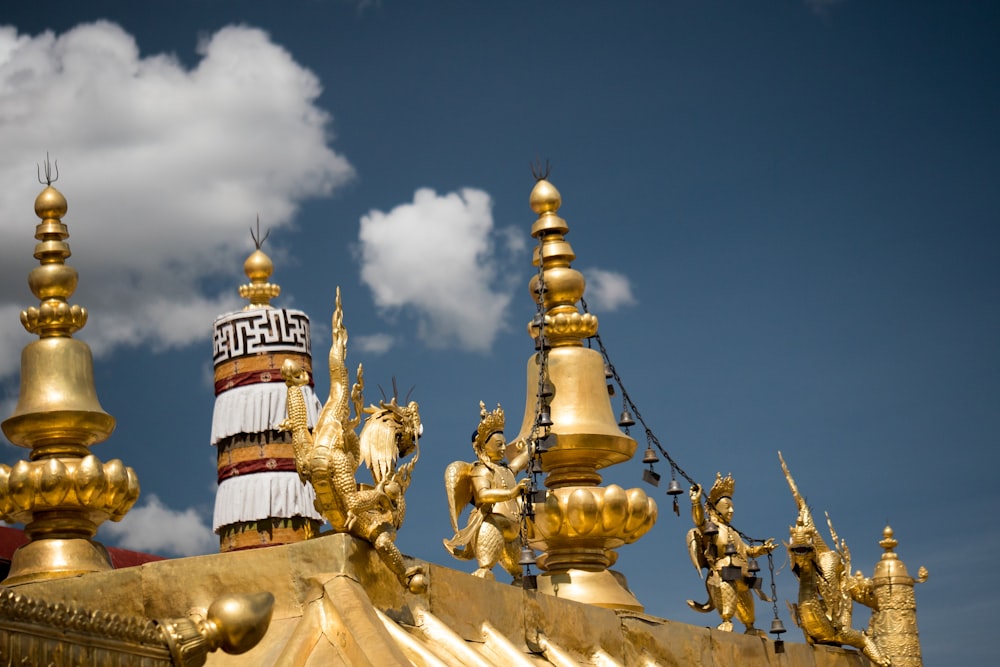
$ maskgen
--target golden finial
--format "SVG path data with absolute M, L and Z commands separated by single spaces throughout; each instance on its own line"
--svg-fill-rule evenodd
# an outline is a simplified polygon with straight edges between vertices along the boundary
M 898 542 L 894 537 L 894 530 L 887 524 L 883 531 L 883 539 L 879 541 L 879 545 L 887 552 L 882 555 L 883 559 L 888 558 L 894 558 L 897 556 L 892 552 L 898 544 Z
M 249 303 L 243 309 L 248 310 L 258 308 L 271 308 L 270 300 L 280 295 L 281 290 L 280 286 L 268 282 L 273 272 L 273 264 L 271 260 L 261 249 L 263 244 L 269 236 L 270 230 L 261 238 L 260 231 L 259 217 L 258 215 L 256 234 L 251 227 L 251 236 L 254 241 L 256 250 L 244 262 L 244 272 L 250 280 L 249 284 L 240 285 L 239 292 L 241 297 L 248 299 Z
M 626 489 L 614 484 L 602 487 L 600 469 L 631 459 L 638 444 L 629 434 L 623 433 L 614 415 L 608 393 L 604 359 L 597 350 L 583 345 L 584 339 L 597 335 L 597 317 L 577 309 L 586 287 L 583 275 L 569 265 L 576 257 L 565 237 L 570 227 L 558 214 L 562 201 L 559 191 L 548 179 L 550 168 L 539 164 L 531 169 L 536 181 L 529 197 L 530 208 L 538 216 L 530 231 L 538 241 L 532 261 L 537 270 L 528 287 L 539 309 L 528 329 L 539 351 L 528 360 L 526 402 L 522 427 L 513 442 L 545 441 L 545 452 L 537 454 L 544 477 L 546 501 L 534 504 L 533 518 L 526 523 L 527 544 L 539 553 L 536 563 L 543 573 L 536 579 L 539 591 L 611 608 L 642 611 L 642 605 L 623 584 L 624 580 L 607 569 L 617 560 L 617 549 L 642 537 L 656 523 L 657 505 L 641 488 Z
M 542 269 L 541 275 L 535 274 L 529 284 L 529 289 L 536 303 L 541 300 L 544 310 L 544 332 L 550 347 L 581 346 L 583 340 L 596 334 L 598 326 L 597 318 L 589 313 L 580 313 L 576 305 L 583 296 L 586 284 L 583 275 L 569 265 L 576 257 L 571 246 L 564 238 L 569 231 L 567 222 L 556 214 L 562 203 L 560 192 L 546 178 L 550 170 L 547 165 L 544 170 L 532 168 L 536 178 L 536 183 L 530 194 L 529 203 L 533 211 L 539 216 L 531 229 L 531 235 L 540 241 L 533 254 L 533 265 Z M 536 339 L 541 329 L 534 322 L 529 327 L 529 333 Z M 541 282 L 544 286 L 541 295 L 538 288 Z
M 40 337 L 22 349 L 20 390 L 14 414 L 2 423 L 3 432 L 13 444 L 31 449 L 30 461 L 19 461 L 12 467 L 0 464 L 0 519 L 12 523 L 24 523 L 30 542 L 15 551 L 6 585 L 110 569 L 105 550 L 91 541 L 99 524 L 108 519 L 119 521 L 138 499 L 139 487 L 135 473 L 116 459 L 103 464 L 87 448 L 108 438 L 116 421 L 100 407 L 94 383 L 92 352 L 87 344 L 71 337 L 87 323 L 86 309 L 67 303 L 77 287 L 77 271 L 64 263 L 70 255 L 67 226 L 61 221 L 67 210 L 66 200 L 55 187 L 47 159 L 45 188 L 35 200 L 35 212 L 42 221 L 36 226 L 34 256 L 41 264 L 29 273 L 29 287 L 41 304 L 21 312 L 21 322 L 28 331 Z

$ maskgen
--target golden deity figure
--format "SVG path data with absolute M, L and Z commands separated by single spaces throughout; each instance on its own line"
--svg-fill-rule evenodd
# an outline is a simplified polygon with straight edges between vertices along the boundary
M 357 381 L 350 390 L 346 359 L 347 331 L 344 324 L 339 287 L 336 294 L 336 308 L 332 320 L 332 343 L 329 357 L 330 395 L 310 433 L 302 387 L 309 383 L 309 373 L 292 359 L 287 359 L 280 370 L 288 388 L 288 417 L 277 426 L 292 433 L 296 468 L 303 482 L 310 482 L 316 493 L 316 507 L 330 523 L 334 533 L 347 533 L 371 543 L 382 560 L 404 586 L 417 593 L 427 585 L 421 566 L 406 568 L 401 553 L 395 543 L 395 536 L 405 517 L 405 493 L 412 479 L 412 471 L 419 457 L 418 439 L 422 432 L 418 403 L 410 401 L 405 407 L 398 404 L 396 396 L 378 406 L 363 407 L 363 367 L 358 365 Z M 355 475 L 362 462 L 368 468 L 375 483 L 374 487 L 358 484 Z M 369 415 L 359 435 L 354 430 L 360 425 L 362 412 Z M 413 452 L 410 460 L 397 467 L 397 461 Z M 350 417 L 352 405 L 355 417 Z
M 473 575 L 494 580 L 493 567 L 499 562 L 518 584 L 521 578 L 519 555 L 522 545 L 520 532 L 521 518 L 521 495 L 528 481 L 515 482 L 515 475 L 526 467 L 530 453 L 523 439 L 511 444 L 511 448 L 516 452 L 509 462 L 504 461 L 507 444 L 504 437 L 505 416 L 500 405 L 489 413 L 480 401 L 480 423 L 472 435 L 472 445 L 478 459 L 476 462 L 455 461 L 447 467 L 444 476 L 454 537 L 444 541 L 444 546 L 455 557 L 462 560 L 476 559 L 478 568 Z M 469 515 L 466 526 L 460 530 L 458 526 L 459 519 L 465 506 L 471 504 L 473 508 Z
M 759 580 L 749 570 L 750 559 L 770 553 L 777 546 L 771 538 L 760 545 L 749 546 L 730 524 L 734 511 L 732 498 L 735 483 L 730 473 L 724 478 L 718 472 L 716 480 L 709 492 L 706 505 L 702 505 L 702 487 L 695 484 L 690 491 L 694 528 L 687 533 L 687 546 L 692 562 L 698 571 L 709 570 L 705 582 L 708 598 L 704 604 L 687 599 L 688 604 L 693 610 L 704 613 L 717 610 L 723 621 L 716 628 L 730 633 L 733 629 L 732 619 L 734 615 L 746 626 L 745 634 L 765 635 L 755 627 L 754 591 L 763 601 L 770 601 L 758 587 Z
M 854 600 L 872 606 L 872 581 L 858 574 L 851 576 L 851 556 L 845 541 L 839 539 L 828 516 L 827 522 L 834 547 L 827 545 L 816 526 L 808 506 L 799 491 L 780 452 L 779 458 L 785 476 L 798 507 L 798 514 L 795 526 L 790 527 L 790 538 L 787 545 L 792 570 L 799 581 L 797 604 L 789 604 L 793 619 L 802 630 L 809 644 L 848 645 L 859 649 L 877 666 L 888 667 L 893 663 L 869 633 L 851 627 Z

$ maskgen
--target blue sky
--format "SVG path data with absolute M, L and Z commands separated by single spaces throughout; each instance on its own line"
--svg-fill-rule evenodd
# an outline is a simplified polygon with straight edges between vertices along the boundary
M 1000 124 L 1000 8 L 989 2 L 472 2 L 203 2 L 48 2 L 44 13 L 14 5 L 0 13 L 0 299 L 0 382 L 5 416 L 14 408 L 19 350 L 28 341 L 16 313 L 34 302 L 24 282 L 32 260 L 36 166 L 48 152 L 58 161 L 79 288 L 72 301 L 90 309 L 90 323 L 80 334 L 96 351 L 96 380 L 103 407 L 118 419 L 116 434 L 93 450 L 103 460 L 119 457 L 137 471 L 143 490 L 133 521 L 102 539 L 167 554 L 214 551 L 208 531 L 215 488 L 214 450 L 208 445 L 212 406 L 210 332 L 214 316 L 237 306 L 242 263 L 252 246 L 248 229 L 260 213 L 283 304 L 311 314 L 316 360 L 325 359 L 335 286 L 342 287 L 351 361 L 364 361 L 371 399 L 395 377 L 420 401 L 426 430 L 400 545 L 409 555 L 461 568 L 440 545 L 451 534 L 441 476 L 446 463 L 467 456 L 480 401 L 503 404 L 515 430 L 524 401 L 529 319 L 531 160 L 550 160 L 591 306 L 612 359 L 653 432 L 688 473 L 709 485 L 718 470 L 736 477 L 735 524 L 751 536 L 785 538 L 796 511 L 777 462 L 780 448 L 815 512 L 827 511 L 852 550 L 855 566 L 870 574 L 886 520 L 912 573 L 925 564 L 932 578 L 916 590 L 925 664 L 982 664 L 998 585 L 989 578 L 1000 537 L 996 518 L 1000 383 L 1000 243 Z M 717 623 L 685 607 L 704 590 L 685 553 L 686 502 L 676 518 L 660 488 L 660 520 L 647 537 L 620 550 L 619 566 L 651 614 L 700 625 Z M 605 481 L 641 486 L 639 458 L 606 471 Z M 797 587 L 786 567 L 777 576 L 781 616 Z M 27 453 L 6 444 L 0 451 L 8 464 Z M 395 232 L 362 235 L 374 223 Z M 761 605 L 757 614 L 766 628 L 771 608 Z

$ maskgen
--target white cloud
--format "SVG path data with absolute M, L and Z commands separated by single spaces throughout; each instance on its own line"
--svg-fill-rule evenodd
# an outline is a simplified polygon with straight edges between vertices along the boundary
M 628 277 L 623 274 L 617 272 L 594 268 L 583 271 L 587 284 L 584 297 L 591 309 L 599 316 L 601 311 L 614 311 L 621 307 L 633 305 L 638 302 L 633 295 Z
M 403 309 L 414 314 L 417 321 L 417 335 L 431 347 L 456 346 L 466 350 L 489 351 L 498 332 L 504 328 L 504 320 L 512 295 L 512 285 L 498 285 L 501 272 L 493 252 L 494 231 L 490 196 L 484 191 L 469 188 L 440 196 L 428 187 L 415 191 L 413 202 L 399 205 L 387 213 L 374 210 L 362 218 L 359 232 L 362 281 L 371 289 L 376 305 L 387 310 Z
M 197 45 L 200 60 L 191 70 L 167 53 L 140 58 L 135 40 L 118 25 L 103 21 L 78 26 L 63 34 L 19 35 L 14 27 L 0 27 L 0 216 L 0 378 L 16 370 L 20 323 L 10 313 L 38 303 L 24 285 L 33 265 L 34 199 L 41 187 L 36 180 L 36 166 L 50 150 L 61 171 L 57 186 L 67 198 L 72 265 L 81 273 L 78 291 L 70 300 L 91 310 L 91 320 L 81 334 L 99 354 L 122 344 L 169 348 L 204 340 L 206 322 L 237 305 L 235 286 L 219 296 L 203 296 L 201 287 L 207 277 L 238 274 L 251 245 L 248 230 L 258 213 L 265 228 L 290 224 L 302 200 L 327 195 L 354 175 L 351 165 L 328 146 L 330 115 L 315 105 L 321 89 L 318 79 L 260 30 L 234 26 L 223 28 Z
M 165 507 L 156 495 L 149 495 L 144 506 L 134 508 L 118 523 L 108 522 L 102 525 L 101 532 L 114 539 L 118 547 L 161 555 L 184 556 L 198 555 L 218 551 L 218 542 L 209 525 L 191 508 L 181 511 L 175 511 Z
M 394 343 L 394 338 L 389 334 L 381 333 L 357 336 L 355 339 L 358 351 L 365 353 L 378 354 L 383 354 L 389 351 Z

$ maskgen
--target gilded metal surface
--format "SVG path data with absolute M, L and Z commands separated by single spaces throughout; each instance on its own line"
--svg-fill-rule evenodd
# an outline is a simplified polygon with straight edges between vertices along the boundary
M 702 502 L 703 489 L 697 484 L 690 489 L 693 527 L 687 534 L 686 541 L 690 557 L 699 574 L 706 569 L 705 584 L 709 599 L 704 603 L 687 600 L 688 605 L 695 611 L 706 613 L 716 609 L 722 620 L 716 629 L 729 632 L 733 630 L 733 616 L 745 625 L 745 634 L 767 636 L 755 627 L 754 592 L 764 601 L 770 600 L 755 584 L 758 580 L 748 571 L 749 559 L 768 554 L 777 547 L 771 538 L 761 545 L 749 546 L 730 524 L 734 512 L 733 497 L 735 482 L 730 474 L 723 478 L 718 472 L 716 480 L 709 492 L 706 504 Z
M 520 535 L 521 508 L 520 497 L 529 480 L 515 481 L 515 475 L 526 467 L 531 452 L 522 439 L 509 448 L 504 437 L 505 416 L 501 406 L 488 413 L 482 400 L 480 406 L 480 421 L 471 443 L 478 460 L 472 463 L 457 460 L 447 466 L 444 477 L 454 538 L 444 541 L 445 548 L 455 557 L 462 560 L 476 559 L 478 566 L 474 576 L 494 579 L 493 568 L 498 562 L 518 583 L 521 578 L 521 566 L 518 561 L 522 545 Z M 463 529 L 459 530 L 458 523 L 464 507 L 471 504 L 473 508 Z M 517 452 L 508 464 L 505 460 L 505 452 L 509 449 Z
M 205 664 L 208 653 L 219 649 L 232 654 L 244 653 L 257 644 L 266 632 L 270 620 L 274 599 L 269 593 L 223 596 L 211 605 L 205 617 L 179 618 L 154 621 L 134 616 L 126 616 L 57 603 L 53 604 L 0 588 L 0 665 L 117 665 L 121 667 L 156 667 L 160 666 L 195 667 Z
M 157 622 L 169 647 L 175 666 L 195 666 L 204 664 L 209 653 L 220 649 L 226 653 L 236 655 L 245 653 L 258 644 L 266 632 L 271 620 L 275 598 L 269 591 L 253 594 L 226 594 L 214 600 L 203 617 L 199 615 L 183 619 L 171 619 Z
M 271 260 L 261 249 L 262 239 L 258 240 L 255 236 L 256 249 L 244 262 L 244 272 L 250 280 L 249 284 L 240 285 L 239 292 L 241 297 L 248 299 L 249 303 L 244 306 L 244 310 L 270 307 L 270 300 L 280 295 L 281 290 L 280 286 L 267 282 L 273 272 L 273 264 Z
M 415 591 L 427 584 L 420 567 L 406 568 L 394 540 L 405 515 L 405 493 L 411 481 L 412 470 L 419 457 L 418 439 L 422 429 L 417 402 L 397 405 L 397 398 L 364 408 L 362 366 L 358 366 L 357 381 L 350 390 L 346 359 L 347 331 L 343 324 L 343 311 L 338 287 L 332 325 L 332 343 L 329 357 L 330 395 L 320 414 L 313 431 L 309 432 L 305 402 L 301 387 L 309 383 L 309 374 L 290 358 L 285 361 L 281 371 L 288 388 L 288 416 L 278 427 L 292 432 L 296 466 L 301 479 L 311 483 L 316 493 L 316 507 L 330 523 L 334 532 L 346 532 L 370 542 L 401 583 Z M 375 488 L 362 488 L 355 479 L 355 471 L 365 462 L 375 482 Z M 359 437 L 355 430 L 360 425 L 362 412 L 369 414 Z M 412 452 L 413 456 L 404 464 L 397 466 L 397 461 Z M 355 417 L 350 416 L 353 405 Z
M 826 544 L 815 524 L 809 508 L 799 491 L 780 452 L 778 453 L 782 468 L 798 508 L 798 515 L 795 526 L 790 527 L 789 556 L 793 572 L 800 581 L 797 604 L 789 604 L 794 620 L 802 629 L 809 643 L 845 644 L 860 649 L 874 664 L 884 667 L 894 664 L 871 634 L 851 627 L 854 600 L 870 606 L 873 601 L 870 591 L 871 582 L 859 574 L 851 576 L 850 552 L 844 540 L 839 540 L 828 517 L 827 521 L 833 543 L 832 548 Z
M 868 632 L 889 659 L 893 667 L 922 667 L 922 656 L 918 632 L 914 583 L 924 583 L 928 577 L 927 569 L 920 566 L 916 580 L 909 575 L 905 565 L 894 551 L 898 543 L 890 526 L 886 526 L 879 544 L 885 550 L 870 579 L 864 578 L 859 571 L 854 576 L 860 599 L 873 610 L 869 625 Z
M 29 273 L 29 287 L 41 303 L 20 313 L 23 326 L 40 337 L 22 350 L 20 391 L 14 414 L 2 423 L 4 433 L 12 443 L 31 449 L 30 460 L 17 462 L 14 466 L 0 465 L 0 519 L 12 523 L 23 522 L 31 542 L 16 551 L 6 583 L 12 585 L 34 580 L 76 575 L 111 568 L 104 548 L 90 540 L 104 520 L 119 521 L 138 499 L 139 485 L 134 471 L 116 459 L 102 464 L 87 448 L 108 438 L 116 421 L 102 409 L 96 395 L 91 351 L 85 343 L 71 337 L 87 323 L 86 309 L 67 303 L 77 286 L 77 272 L 64 262 L 70 255 L 67 226 L 60 221 L 67 211 L 66 199 L 51 184 L 36 197 L 35 212 L 42 221 L 36 226 L 34 256 L 41 264 Z
M 537 562 L 543 572 L 538 581 L 539 589 L 572 599 L 613 608 L 643 609 L 619 576 L 594 577 L 583 574 L 604 572 L 617 558 L 616 548 L 638 539 L 652 528 L 657 517 L 657 505 L 641 488 L 601 487 L 600 469 L 629 460 L 636 450 L 636 442 L 619 428 L 608 395 L 603 359 L 598 351 L 583 347 L 583 340 L 597 334 L 598 318 L 577 309 L 586 287 L 583 275 L 569 265 L 576 257 L 565 236 L 569 231 L 567 222 L 556 214 L 562 203 L 558 190 L 546 179 L 538 179 L 530 195 L 530 207 L 539 216 L 532 228 L 532 236 L 539 240 L 532 262 L 541 269 L 529 283 L 529 290 L 540 307 L 543 322 L 528 326 L 531 337 L 545 336 L 545 378 L 555 391 L 546 403 L 552 422 L 540 462 L 548 492 L 546 502 L 534 505 L 535 520 L 527 525 L 530 546 L 542 552 Z M 541 359 L 537 354 L 528 361 L 526 406 L 522 426 L 515 442 L 528 442 L 540 436 L 535 432 Z M 565 586 L 564 579 L 575 582 Z

